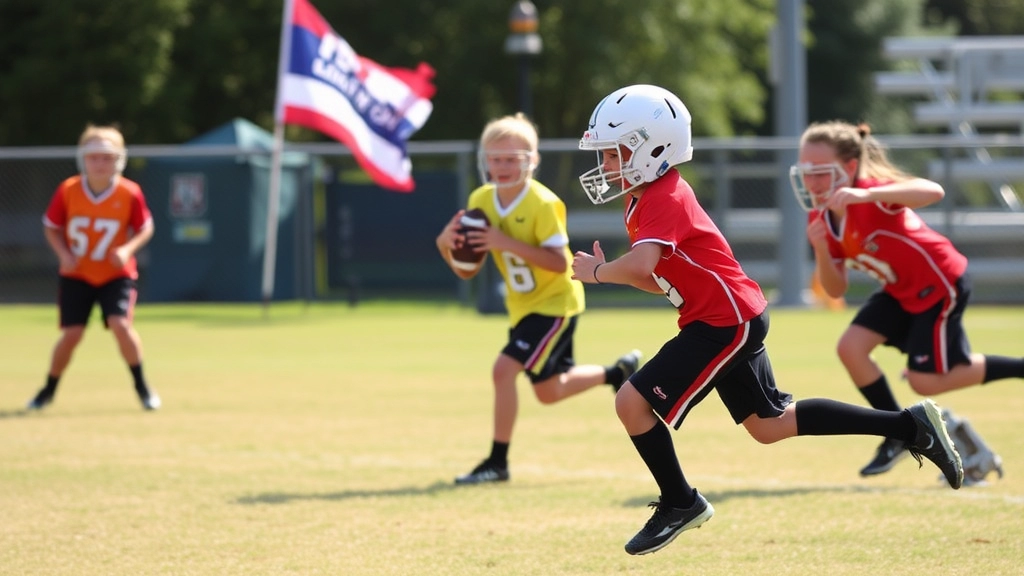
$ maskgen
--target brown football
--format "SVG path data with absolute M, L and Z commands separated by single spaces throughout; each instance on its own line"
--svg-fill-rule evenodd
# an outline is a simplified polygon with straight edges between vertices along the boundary
M 468 242 L 467 234 L 469 230 L 489 227 L 489 221 L 484 211 L 479 208 L 475 208 L 466 212 L 461 218 L 459 232 L 461 240 L 458 246 L 451 251 L 453 265 L 460 269 L 470 271 L 475 270 L 479 267 L 486 255 L 486 251 L 482 252 L 475 252 Z

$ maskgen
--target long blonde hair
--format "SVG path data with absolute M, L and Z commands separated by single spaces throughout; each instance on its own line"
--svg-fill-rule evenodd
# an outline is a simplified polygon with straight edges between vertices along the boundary
M 835 120 L 829 122 L 813 123 L 803 132 L 800 143 L 801 147 L 809 143 L 822 143 L 832 147 L 841 162 L 845 163 L 852 159 L 858 159 L 858 172 L 855 178 L 872 178 L 889 182 L 905 181 L 914 178 L 890 162 L 885 148 L 872 136 L 869 124 L 863 123 L 856 126 L 847 122 Z

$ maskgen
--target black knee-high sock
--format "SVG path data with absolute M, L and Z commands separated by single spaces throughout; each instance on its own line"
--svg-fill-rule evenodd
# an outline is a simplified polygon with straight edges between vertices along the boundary
M 801 436 L 814 435 L 867 435 L 882 436 L 912 442 L 916 434 L 916 424 L 908 411 L 895 412 L 871 409 L 827 399 L 808 399 L 799 401 L 795 404 L 797 427 L 797 434 Z
M 987 383 L 991 381 L 1009 378 L 1024 378 L 1024 358 L 1016 358 L 1001 356 L 989 355 L 985 355 L 986 366 L 983 383 Z
M 488 461 L 497 466 L 503 468 L 507 468 L 507 456 L 510 444 L 496 441 L 492 441 L 492 448 L 490 456 L 488 457 Z
M 902 409 L 897 402 L 884 374 L 880 378 L 865 387 L 859 388 L 859 392 L 865 397 L 871 407 L 881 410 L 898 411 Z
M 661 492 L 661 502 L 668 506 L 678 508 L 688 508 L 694 504 L 694 490 L 687 482 L 680 467 L 669 429 L 660 419 L 651 430 L 642 434 L 630 437 L 637 451 L 651 472 Z
M 47 376 L 46 383 L 44 387 L 44 391 L 51 395 L 55 393 L 61 376 L 53 376 L 48 374 Z
M 621 386 L 624 381 L 624 373 L 621 367 L 617 365 L 612 365 L 604 367 L 605 376 L 604 381 L 607 384 L 611 384 L 614 386 Z
M 129 365 L 130 370 L 133 378 L 135 387 L 137 391 L 143 391 L 147 389 L 146 383 L 144 377 L 141 362 L 135 366 Z

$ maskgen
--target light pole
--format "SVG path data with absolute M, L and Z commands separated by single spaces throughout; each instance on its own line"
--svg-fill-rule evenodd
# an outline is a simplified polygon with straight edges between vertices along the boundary
M 507 54 L 518 56 L 518 81 L 519 105 L 521 112 L 532 118 L 532 103 L 530 79 L 530 58 L 541 53 L 542 49 L 542 40 L 537 32 L 538 26 L 538 19 L 537 10 L 534 4 L 528 0 L 518 0 L 512 7 L 509 14 L 509 35 L 506 39 L 504 49 Z
M 505 40 L 504 53 L 518 57 L 518 105 L 521 112 L 532 119 L 532 103 L 530 79 L 530 58 L 542 52 L 542 42 L 538 32 L 538 17 L 535 5 L 528 0 L 518 0 L 512 7 L 509 14 L 509 34 Z M 479 275 L 482 288 L 477 298 L 477 311 L 483 314 L 504 314 L 506 310 L 502 293 L 504 286 L 500 279 L 494 264 L 489 261 Z
M 806 56 L 801 37 L 805 28 L 804 15 L 804 0 L 780 0 L 777 4 L 777 50 L 775 54 L 778 76 L 775 88 L 776 110 L 776 134 L 798 140 L 807 123 L 806 66 Z M 805 306 L 802 295 L 807 282 L 808 245 L 804 229 L 807 216 L 789 191 L 788 168 L 797 162 L 798 150 L 793 148 L 780 151 L 778 155 L 779 162 L 777 188 L 782 227 L 778 243 L 781 263 L 778 305 L 792 307 Z

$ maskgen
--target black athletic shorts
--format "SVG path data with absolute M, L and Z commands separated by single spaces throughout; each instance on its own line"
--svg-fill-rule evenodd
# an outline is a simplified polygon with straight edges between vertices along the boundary
M 105 324 L 109 316 L 125 316 L 131 318 L 137 297 L 136 284 L 132 278 L 118 278 L 100 286 L 96 286 L 78 279 L 60 276 L 58 300 L 61 327 L 87 325 L 93 308 L 99 302 Z
M 765 312 L 742 325 L 717 328 L 699 321 L 689 324 L 670 340 L 628 380 L 639 391 L 666 423 L 678 429 L 689 411 L 715 389 L 737 425 L 753 414 L 766 418 L 780 416 L 792 400 L 792 396 L 777 389 L 769 359 L 763 341 L 768 332 L 769 315 Z
M 907 355 L 907 369 L 916 372 L 944 374 L 959 364 L 970 364 L 970 345 L 962 324 L 963 314 L 967 306 L 971 291 L 970 277 L 965 274 L 953 284 L 953 293 L 928 310 L 914 314 L 905 311 L 894 297 L 881 290 L 872 294 L 855 316 L 851 323 L 871 330 L 885 337 L 885 345 L 896 348 Z
M 578 317 L 555 317 L 536 314 L 528 314 L 509 330 L 509 340 L 502 352 L 523 364 L 526 373 L 532 383 L 544 381 L 553 375 L 566 372 L 574 366 L 573 349 L 573 339 Z

